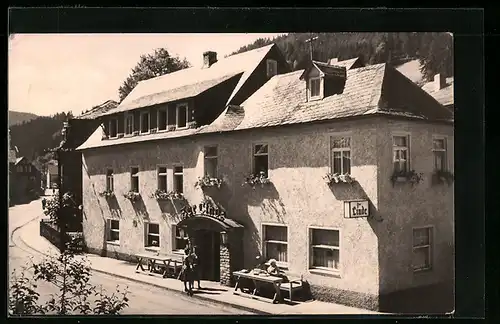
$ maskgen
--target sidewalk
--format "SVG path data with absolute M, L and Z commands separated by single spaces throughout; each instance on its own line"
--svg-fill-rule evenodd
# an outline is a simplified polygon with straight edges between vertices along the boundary
M 298 314 L 379 314 L 376 312 L 336 304 L 317 301 L 304 302 L 293 305 L 283 304 L 273 304 L 233 295 L 233 288 L 224 286 L 214 282 L 208 281 L 201 281 L 201 286 L 208 289 L 199 292 L 195 291 L 193 298 L 199 298 L 211 302 L 228 305 L 232 307 L 261 314 L 285 315 Z M 136 265 L 120 260 L 100 256 L 92 254 L 84 254 L 91 263 L 91 268 L 95 271 L 137 282 L 154 286 L 179 293 L 183 293 L 183 284 L 178 280 L 170 278 L 163 279 L 159 276 L 151 276 L 146 274 L 134 272 Z M 53 256 L 59 254 L 58 249 L 51 244 L 44 238 L 39 235 L 39 217 L 21 229 L 19 235 L 21 240 L 32 249 L 40 253 Z

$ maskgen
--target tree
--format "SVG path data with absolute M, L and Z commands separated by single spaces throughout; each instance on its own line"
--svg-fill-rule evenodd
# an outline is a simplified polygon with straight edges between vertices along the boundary
M 22 269 L 20 276 L 13 272 L 9 300 L 9 314 L 18 316 L 23 315 L 46 314 L 69 315 L 80 314 L 84 315 L 93 314 L 99 315 L 103 314 L 116 315 L 128 306 L 127 289 L 121 291 L 118 285 L 114 294 L 108 295 L 103 289 L 90 284 L 91 273 L 90 268 L 85 258 L 78 259 L 69 247 L 56 258 L 46 258 L 38 263 L 32 263 L 31 267 Z M 46 304 L 40 304 L 39 299 L 40 294 L 36 290 L 38 280 L 53 284 L 59 289 L 59 293 L 51 296 Z M 34 278 L 30 279 L 26 275 L 32 269 Z
M 119 94 L 120 102 L 134 89 L 138 82 L 170 73 L 186 68 L 190 67 L 190 63 L 185 58 L 181 60 L 180 58 L 171 56 L 165 48 L 157 48 L 153 54 L 141 55 L 139 61 L 133 69 L 132 72 L 123 83 L 118 90 Z

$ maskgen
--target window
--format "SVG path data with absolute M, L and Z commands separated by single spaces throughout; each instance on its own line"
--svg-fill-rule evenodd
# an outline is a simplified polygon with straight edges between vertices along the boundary
M 181 166 L 175 166 L 174 169 L 174 191 L 179 193 L 183 193 L 183 167 Z
M 173 251 L 182 251 L 187 246 L 188 238 L 187 232 L 182 229 L 182 228 L 178 227 L 175 225 L 173 225 L 172 233 L 174 234 Z
M 287 252 L 287 226 L 282 226 L 264 225 L 263 227 L 264 247 L 263 245 L 264 255 L 266 260 L 273 259 L 279 262 L 288 263 Z
M 340 262 L 340 238 L 339 231 L 337 230 L 318 229 L 312 228 L 310 232 L 311 247 L 310 262 L 311 268 L 316 268 L 328 270 L 339 270 Z
M 130 190 L 134 192 L 139 192 L 139 168 L 137 167 L 132 167 L 131 170 L 131 186 Z
M 268 145 L 266 144 L 256 144 L 258 145 L 254 145 L 253 158 L 253 165 L 254 171 L 253 169 L 254 174 L 261 173 L 259 172 L 264 172 L 266 177 L 268 176 Z
M 118 121 L 117 119 L 111 119 L 109 123 L 109 137 L 112 138 L 113 138 L 117 137 Z
M 394 172 L 409 172 L 409 158 L 408 160 L 409 152 L 409 136 L 393 136 L 393 154 Z
M 106 173 L 106 191 L 107 191 L 111 192 L 114 191 L 113 171 L 112 169 L 108 169 Z
M 447 156 L 446 139 L 444 138 L 434 138 L 433 141 L 433 149 L 434 165 L 434 169 L 437 171 L 446 171 L 447 169 Z
M 339 174 L 351 174 L 351 137 L 330 137 L 331 157 L 331 172 Z
M 426 270 L 432 268 L 432 227 L 425 227 L 413 229 L 413 267 L 414 271 Z
M 320 90 L 321 82 L 320 78 L 311 78 L 309 81 L 310 93 L 310 97 L 312 98 L 319 97 L 320 95 Z
M 164 130 L 168 129 L 167 128 L 168 121 L 167 120 L 168 116 L 166 107 L 158 110 L 157 123 L 158 123 L 157 128 L 158 126 L 158 131 Z
M 177 106 L 176 117 L 176 127 L 178 128 L 182 128 L 187 126 L 187 122 L 188 118 L 187 116 L 188 110 L 187 104 L 181 104 Z
M 108 219 L 107 222 L 107 226 L 108 230 L 107 235 L 107 241 L 110 242 L 119 242 L 119 220 Z
M 158 189 L 157 187 L 158 190 L 167 191 L 167 168 L 163 166 L 159 166 L 157 170 L 157 174 L 158 184 L 157 183 Z
M 159 247 L 160 245 L 159 224 L 155 223 L 147 223 L 145 224 L 146 230 L 146 236 L 145 247 Z
M 278 61 L 269 59 L 265 62 L 267 62 L 267 77 L 271 77 L 277 74 L 277 62 Z
M 211 178 L 216 178 L 217 176 L 217 146 L 208 146 L 204 148 L 204 170 L 205 174 L 209 176 Z
M 148 133 L 150 129 L 150 117 L 149 112 L 142 112 L 141 115 L 141 125 L 140 127 L 141 133 Z
M 125 121 L 125 134 L 128 135 L 132 135 L 134 130 L 134 123 L 133 114 L 126 114 Z

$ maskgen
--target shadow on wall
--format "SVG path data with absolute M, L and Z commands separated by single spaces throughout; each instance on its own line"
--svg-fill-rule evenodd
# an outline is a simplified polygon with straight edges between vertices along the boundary
M 143 200 L 142 196 L 140 196 L 134 200 L 130 200 L 130 204 L 131 203 L 137 218 L 142 219 L 149 219 L 149 214 Z
M 112 195 L 114 196 L 110 196 L 106 197 L 106 202 L 107 202 L 112 215 L 116 217 L 121 218 L 122 214 L 122 211 L 117 200 L 116 196 Z

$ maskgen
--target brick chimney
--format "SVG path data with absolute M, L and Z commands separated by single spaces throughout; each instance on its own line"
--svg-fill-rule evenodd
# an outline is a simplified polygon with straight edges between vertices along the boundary
M 203 53 L 203 68 L 208 68 L 217 62 L 217 53 L 212 51 L 208 51 Z
M 438 91 L 442 89 L 446 86 L 446 79 L 443 74 L 436 74 L 434 77 L 435 92 L 436 91 Z

